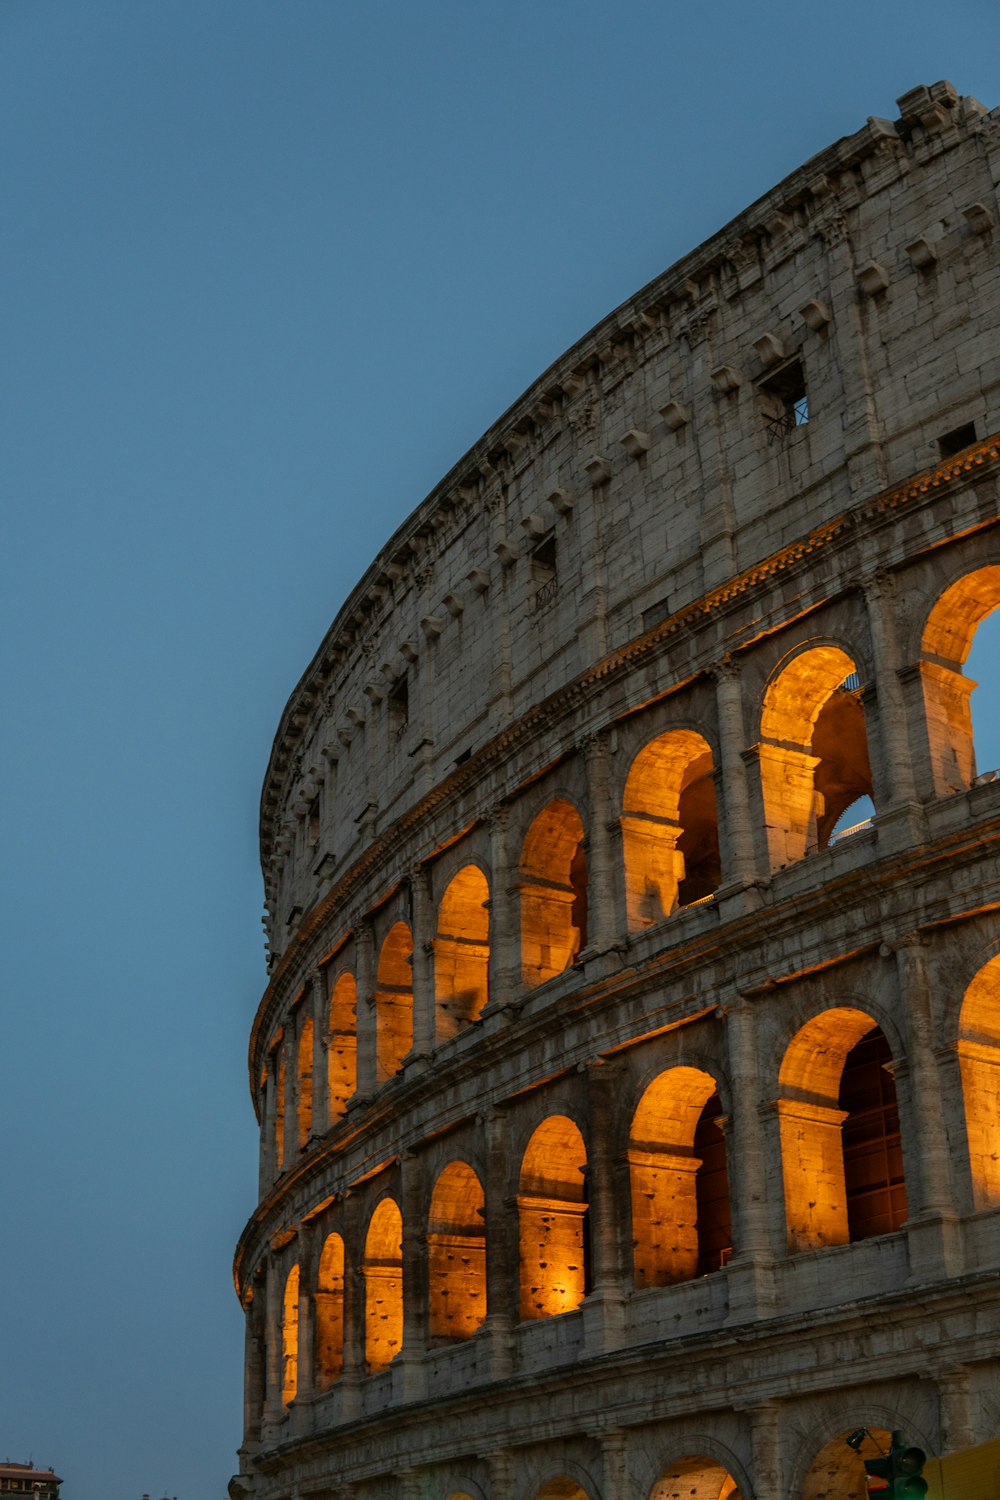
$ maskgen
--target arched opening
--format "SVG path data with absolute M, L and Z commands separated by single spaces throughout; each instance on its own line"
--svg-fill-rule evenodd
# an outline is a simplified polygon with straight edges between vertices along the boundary
M 365 1356 L 369 1372 L 374 1373 L 386 1368 L 402 1348 L 403 1321 L 402 1272 L 402 1222 L 399 1208 L 393 1199 L 383 1199 L 373 1213 L 366 1238 L 363 1271 L 365 1290 Z
M 488 1000 L 489 931 L 489 889 L 485 875 L 477 866 L 469 865 L 459 870 L 446 887 L 440 903 L 437 932 L 434 944 L 434 962 L 437 1041 L 447 1041 L 478 1018 Z
M 878 1457 L 878 1450 L 888 1452 L 892 1435 L 885 1429 L 869 1428 L 873 1441 L 867 1439 L 858 1452 L 847 1445 L 846 1438 L 851 1432 L 864 1425 L 863 1419 L 826 1443 L 817 1454 L 806 1473 L 802 1488 L 802 1500 L 868 1500 L 867 1478 L 863 1459 Z
M 667 1465 L 650 1492 L 650 1500 L 742 1500 L 736 1481 L 723 1464 L 704 1455 L 685 1456 Z
M 344 1360 L 344 1295 L 345 1253 L 343 1238 L 335 1232 L 326 1237 L 320 1257 L 315 1296 L 315 1350 L 317 1383 L 321 1389 L 328 1387 L 342 1375 Z
M 543 983 L 568 969 L 587 942 L 587 865 L 583 848 L 584 828 L 575 807 L 561 798 L 549 803 L 534 819 L 523 843 L 520 867 L 522 982 L 529 988 Z
M 723 1118 L 715 1081 L 710 1075 L 694 1067 L 678 1066 L 661 1073 L 645 1090 L 633 1118 L 628 1154 L 631 1196 L 634 1277 L 637 1287 L 668 1285 L 716 1270 L 729 1259 L 732 1242 L 725 1140 L 722 1129 Z
M 995 1208 L 1000 1202 L 1000 957 L 996 957 L 979 970 L 966 990 L 960 1013 L 958 1047 L 974 1209 Z
M 856 668 L 851 658 L 839 647 L 824 644 L 796 655 L 767 687 L 761 718 L 761 737 L 758 750 L 770 868 L 777 870 L 827 846 L 834 829 L 845 810 L 861 798 L 874 798 L 866 731 Z
M 275 1161 L 277 1172 L 281 1171 L 285 1163 L 285 1114 L 286 1068 L 283 1052 L 278 1061 L 275 1085 L 275 1119 L 274 1123 Z
M 286 1278 L 282 1303 L 282 1326 L 281 1331 L 282 1353 L 282 1404 L 287 1407 L 295 1398 L 297 1392 L 298 1376 L 299 1285 L 300 1279 L 299 1266 L 297 1262 L 291 1268 Z
M 582 1135 L 572 1120 L 564 1116 L 551 1116 L 540 1124 L 530 1139 L 522 1160 L 518 1198 L 520 1253 L 520 1315 L 522 1319 L 546 1318 L 576 1309 L 589 1289 L 589 1277 L 585 1190 L 586 1152 Z
M 838 1006 L 821 1013 L 803 1026 L 788 1045 L 779 1076 L 779 1115 L 789 1252 L 847 1243 L 898 1229 L 906 1218 L 906 1197 L 894 1080 L 890 1071 L 891 1055 L 885 1036 L 869 1014 Z
M 357 1045 L 356 1014 L 357 1004 L 357 991 L 354 976 L 347 970 L 338 976 L 331 991 L 329 1005 L 329 1036 L 327 1059 L 329 1114 L 331 1122 L 345 1114 L 348 1102 L 356 1091 Z
M 433 1191 L 428 1222 L 429 1322 L 431 1338 L 451 1342 L 469 1338 L 481 1327 L 486 1315 L 486 1250 L 483 1188 L 475 1171 L 465 1162 L 455 1161 L 448 1164 L 439 1175 Z
M 535 1500 L 589 1500 L 587 1493 L 575 1480 L 567 1476 L 558 1476 L 547 1481 L 537 1492 Z
M 963 671 L 973 649 L 973 641 L 982 622 L 1000 606 L 1000 566 L 990 565 L 964 576 L 944 591 L 929 614 L 922 637 L 920 666 L 931 764 L 935 792 L 940 796 L 968 788 L 977 776 L 977 758 L 974 740 L 974 717 L 978 719 L 973 699 L 977 682 Z M 988 764 L 978 768 L 987 774 L 995 768 L 993 760 L 1000 764 L 995 748 Z M 989 673 L 993 662 L 984 658 L 980 663 Z M 997 630 L 988 632 L 995 642 Z
M 297 1143 L 299 1151 L 305 1148 L 312 1129 L 313 1109 L 313 1092 L 312 1085 L 314 1026 L 310 1017 L 302 1025 L 297 1048 Z
M 709 897 L 719 885 L 721 876 L 714 774 L 711 749 L 702 736 L 690 730 L 673 730 L 661 736 L 643 748 L 632 762 L 624 789 L 621 822 L 626 883 L 628 931 L 637 931 L 661 921 L 678 907 Z
M 383 943 L 377 968 L 375 1001 L 376 1017 L 376 1082 L 384 1082 L 399 1072 L 413 1044 L 412 945 L 410 930 L 405 922 L 399 921 L 391 927 Z

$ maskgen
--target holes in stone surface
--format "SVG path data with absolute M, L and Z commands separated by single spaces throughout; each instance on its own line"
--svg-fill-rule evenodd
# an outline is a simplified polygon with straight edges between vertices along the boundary
M 482 1325 L 486 1315 L 486 1244 L 483 1214 L 485 1202 L 482 1186 L 474 1170 L 466 1162 L 456 1161 L 448 1164 L 439 1175 L 432 1196 L 427 1233 L 430 1332 L 433 1339 L 450 1342 L 467 1339 Z
M 637 1287 L 666 1286 L 717 1270 L 728 1258 L 732 1244 L 725 1139 L 720 1128 L 721 1106 L 713 1077 L 700 1069 L 683 1065 L 666 1069 L 646 1088 L 633 1117 L 628 1154 L 631 1195 L 634 1276 Z
M 327 1057 L 328 1099 L 329 1117 L 331 1121 L 344 1116 L 348 1101 L 356 1090 L 357 1043 L 356 1024 L 357 992 L 354 976 L 346 970 L 337 977 L 330 994 Z
M 363 1270 L 365 1293 L 365 1356 L 369 1371 L 374 1373 L 386 1368 L 402 1348 L 403 1319 L 402 1268 L 402 1222 L 399 1208 L 393 1199 L 383 1199 L 373 1213 L 365 1243 Z
M 540 1319 L 570 1311 L 579 1306 L 587 1292 L 587 1204 L 585 1191 L 586 1149 L 578 1127 L 566 1116 L 550 1116 L 535 1130 L 526 1148 L 521 1167 L 518 1198 L 520 1253 L 520 1316 L 524 1319 Z
M 959 426 L 938 438 L 938 447 L 941 459 L 947 459 L 957 454 L 977 441 L 975 422 L 970 422 Z
M 704 1456 L 693 1456 L 672 1462 L 657 1481 L 650 1493 L 649 1500 L 741 1500 L 735 1480 L 724 1467 L 712 1459 Z

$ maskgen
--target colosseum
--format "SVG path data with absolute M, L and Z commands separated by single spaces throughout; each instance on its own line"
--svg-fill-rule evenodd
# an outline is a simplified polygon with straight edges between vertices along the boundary
M 975 761 L 967 657 L 978 625 L 1000 602 L 1000 116 L 943 81 L 903 95 L 897 120 L 873 119 L 808 162 L 605 319 L 540 377 L 398 528 L 344 604 L 282 714 L 260 804 L 270 978 L 253 1023 L 248 1070 L 261 1138 L 259 1201 L 235 1253 L 235 1285 L 246 1315 L 245 1436 L 231 1495 L 259 1500 L 857 1500 L 868 1442 L 898 1428 L 933 1456 L 986 1441 L 1000 1423 L 1000 775 Z

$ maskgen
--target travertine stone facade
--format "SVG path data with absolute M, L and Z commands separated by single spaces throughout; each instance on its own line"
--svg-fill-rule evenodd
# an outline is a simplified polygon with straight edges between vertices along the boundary
M 865 1491 L 848 1429 L 901 1430 L 934 1454 L 996 1435 L 1000 1403 L 1000 782 L 975 761 L 966 660 L 977 625 L 1000 601 L 1000 117 L 941 82 L 903 96 L 898 121 L 874 120 L 803 167 L 602 323 L 546 372 L 398 529 L 344 606 L 284 712 L 265 781 L 261 818 L 271 976 L 251 1033 L 250 1083 L 261 1126 L 260 1201 L 237 1248 L 235 1279 L 247 1316 L 246 1429 L 234 1496 L 436 1500 L 668 1500 L 854 1499 Z

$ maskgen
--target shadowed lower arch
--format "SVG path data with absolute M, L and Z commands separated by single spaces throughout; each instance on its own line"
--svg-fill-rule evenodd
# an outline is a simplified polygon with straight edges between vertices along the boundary
M 906 1200 L 894 1082 L 890 1070 L 893 1054 L 874 1017 L 858 1008 L 832 1007 L 812 1017 L 791 1038 L 782 1061 L 776 1105 L 779 1118 L 789 1252 L 847 1243 L 898 1228 L 906 1218 Z
M 633 1116 L 628 1152 L 631 1198 L 634 1278 L 637 1287 L 670 1285 L 718 1269 L 728 1257 L 732 1247 L 725 1140 L 720 1127 L 721 1111 L 715 1080 L 706 1072 L 688 1065 L 666 1068 L 646 1087 Z
M 443 1341 L 457 1341 L 469 1338 L 481 1327 L 486 1315 L 486 1241 L 484 1215 L 485 1199 L 481 1182 L 472 1167 L 464 1161 L 452 1161 L 444 1167 L 436 1180 L 429 1210 L 427 1235 L 428 1255 L 429 1322 L 431 1338 Z

